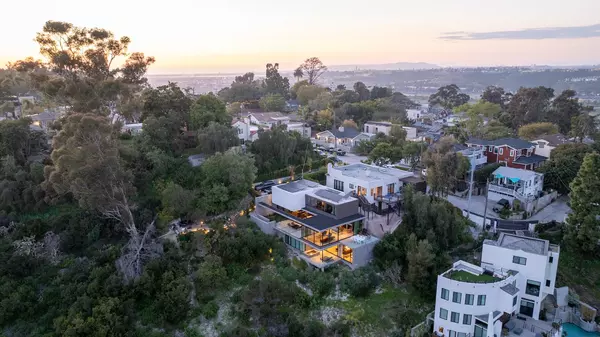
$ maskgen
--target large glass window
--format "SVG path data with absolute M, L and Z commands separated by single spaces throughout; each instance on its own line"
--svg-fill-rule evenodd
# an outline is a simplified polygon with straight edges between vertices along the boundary
M 534 307 L 535 305 L 533 301 L 522 299 L 520 305 L 520 314 L 525 315 L 531 317 L 533 316 Z
M 395 193 L 395 183 L 391 183 L 393 184 L 388 184 L 387 187 L 387 192 L 388 194 L 392 194 Z
M 460 314 L 456 312 L 452 312 L 451 315 L 451 322 L 455 323 L 459 323 L 460 318 Z
M 468 305 L 473 305 L 474 301 L 474 295 L 472 294 L 466 294 L 465 297 L 465 304 Z
M 457 292 L 453 292 L 453 297 L 452 301 L 455 303 L 461 303 L 462 295 L 461 293 Z
M 539 296 L 540 294 L 540 289 L 541 283 L 536 281 L 528 280 L 527 279 L 526 290 L 526 294 L 535 296 Z
M 486 295 L 479 295 L 477 301 L 477 305 L 480 306 L 484 306 L 486 303 Z
M 466 325 L 470 325 L 472 321 L 472 315 L 466 314 L 464 314 L 463 317 L 463 322 L 462 324 Z
M 526 263 L 527 259 L 523 257 L 515 256 L 513 256 L 513 263 L 519 264 L 522 265 L 526 265 Z
M 474 333 L 474 337 L 486 337 L 487 335 L 487 328 L 477 325 L 475 325 Z
M 442 288 L 441 295 L 442 299 L 449 300 L 449 291 L 446 289 Z
M 334 181 L 334 189 L 341 191 L 344 191 L 344 183 L 343 181 L 335 180 Z
M 448 311 L 446 309 L 440 308 L 439 318 L 440 317 L 442 319 L 447 320 L 448 315 Z
M 285 243 L 292 247 L 302 251 L 306 250 L 305 249 L 305 244 L 293 238 L 288 235 L 285 235 L 284 242 L 285 240 Z

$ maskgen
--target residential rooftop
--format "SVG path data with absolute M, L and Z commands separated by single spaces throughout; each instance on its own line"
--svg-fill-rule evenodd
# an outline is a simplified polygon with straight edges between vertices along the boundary
M 364 124 L 378 125 L 385 126 L 391 126 L 392 124 L 391 122 L 383 121 L 369 121 Z
M 508 146 L 515 149 L 523 149 L 530 148 L 535 146 L 535 144 L 521 139 L 515 138 L 503 138 L 495 140 L 485 140 L 470 138 L 465 144 L 472 144 L 486 146 Z
M 274 186 L 271 188 L 278 188 L 293 194 L 300 193 L 314 197 L 318 199 L 327 201 L 329 203 L 336 205 L 343 204 L 357 199 L 351 197 L 351 193 L 346 193 L 333 189 L 312 181 L 302 179 Z
M 502 177 L 511 178 L 517 178 L 520 180 L 524 180 L 526 181 L 536 177 L 537 176 L 542 176 L 541 174 L 533 171 L 502 166 L 496 169 L 493 173 L 494 177 L 504 178 Z
M 384 168 L 376 166 L 361 163 L 351 164 L 352 165 L 340 166 L 332 167 L 333 170 L 341 171 L 344 176 L 346 176 L 372 182 L 378 182 L 376 181 L 386 180 L 394 177 L 400 179 L 414 175 L 412 174 L 414 173 L 401 170 L 389 168 Z
M 514 235 L 507 233 L 501 233 L 498 240 L 485 240 L 484 244 L 492 245 L 514 250 L 519 250 L 535 254 L 547 255 L 547 251 L 558 252 L 559 248 L 557 245 L 550 245 L 549 241 L 531 237 Z
M 487 271 L 481 267 L 461 260 L 454 263 L 452 267 L 442 275 L 447 278 L 457 281 L 469 283 L 494 283 L 502 280 L 516 272 L 512 271 L 504 271 L 500 272 L 496 271 Z

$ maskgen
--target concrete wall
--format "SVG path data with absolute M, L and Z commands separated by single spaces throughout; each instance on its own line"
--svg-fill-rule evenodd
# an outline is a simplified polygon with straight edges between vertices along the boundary
M 250 217 L 254 223 L 256 223 L 259 228 L 266 234 L 271 235 L 276 235 L 276 232 L 274 228 L 276 224 L 276 222 L 274 221 L 270 221 L 266 218 L 254 212 L 250 212 Z
M 342 204 L 338 205 L 334 205 L 336 211 L 335 212 L 335 217 L 339 219 L 353 215 L 357 213 L 359 209 L 359 205 L 358 198 L 347 203 Z
M 353 267 L 356 268 L 360 267 L 365 266 L 373 259 L 373 250 L 374 246 L 379 242 L 377 241 L 371 243 L 365 244 L 353 249 Z
M 292 211 L 299 210 L 305 207 L 305 199 L 306 191 L 301 191 L 294 193 L 288 192 L 277 186 L 272 186 L 272 203 L 278 205 Z

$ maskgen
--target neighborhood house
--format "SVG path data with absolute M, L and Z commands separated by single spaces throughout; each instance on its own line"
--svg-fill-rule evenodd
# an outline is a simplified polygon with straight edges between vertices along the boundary
M 536 144 L 516 138 L 504 138 L 496 140 L 486 140 L 470 139 L 465 143 L 470 147 L 475 147 L 483 149 L 484 154 L 487 158 L 487 163 L 501 163 L 507 166 L 519 169 L 534 170 L 544 163 L 547 159 L 546 157 L 536 154 Z
M 513 336 L 524 335 L 532 337 L 545 335 L 550 336 L 557 334 L 548 323 L 540 321 L 540 310 L 553 303 L 560 248 L 546 240 L 503 233 L 497 240 L 484 240 L 480 266 L 462 261 L 456 261 L 450 269 L 438 276 L 437 285 L 434 324 L 434 333 L 439 336 L 460 337 L 492 337 L 505 336 L 503 329 Z

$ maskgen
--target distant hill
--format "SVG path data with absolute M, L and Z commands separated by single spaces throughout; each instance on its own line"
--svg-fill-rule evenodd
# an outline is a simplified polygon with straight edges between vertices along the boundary
M 328 69 L 332 71 L 353 71 L 358 69 L 361 70 L 404 70 L 427 69 L 437 69 L 441 68 L 440 66 L 433 64 L 421 62 L 396 62 L 398 63 L 378 64 L 367 64 L 345 65 L 338 65 L 328 66 Z

